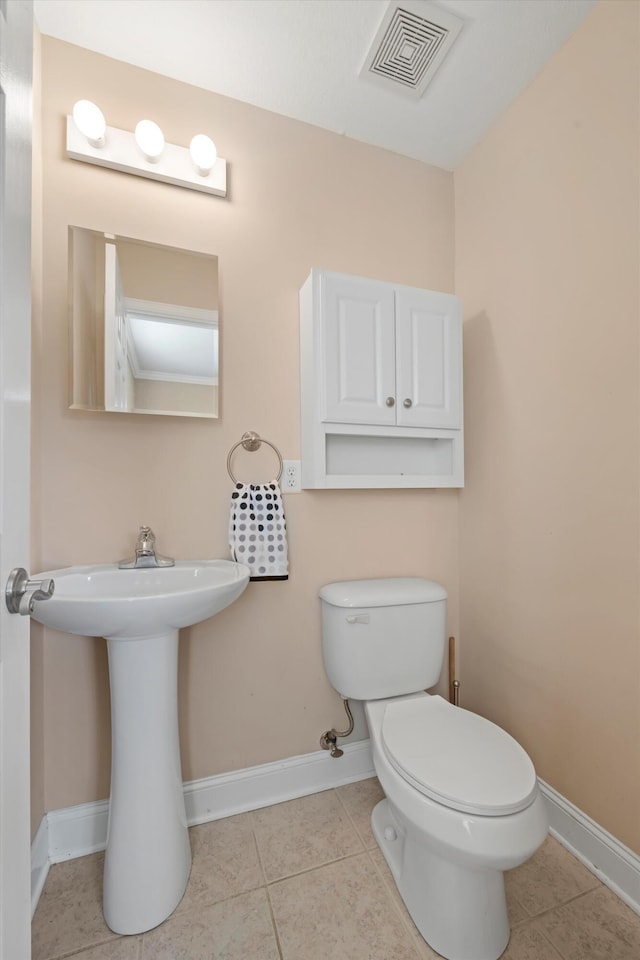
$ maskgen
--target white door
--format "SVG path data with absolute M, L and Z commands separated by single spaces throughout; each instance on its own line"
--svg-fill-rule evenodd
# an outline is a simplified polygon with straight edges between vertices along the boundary
M 395 421 L 395 366 L 394 293 L 390 285 L 354 277 L 335 274 L 322 275 L 320 292 L 323 335 L 323 420 L 332 422 L 393 425 Z
M 396 291 L 396 416 L 398 425 L 412 427 L 445 428 L 460 428 L 462 424 L 462 321 L 460 300 L 452 295 L 400 286 Z
M 32 0 L 11 0 L 0 3 L 0 583 L 3 590 L 12 567 L 28 567 L 29 557 L 30 299 L 31 140 Z M 30 954 L 29 677 L 29 618 L 9 614 L 2 599 L 0 614 L 0 959 L 5 960 L 28 960 Z

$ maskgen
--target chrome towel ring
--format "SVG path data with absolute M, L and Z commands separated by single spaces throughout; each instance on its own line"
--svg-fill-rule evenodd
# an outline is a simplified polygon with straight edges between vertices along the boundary
M 283 467 L 283 459 L 277 447 L 269 441 L 260 437 L 255 431 L 248 431 L 243 434 L 241 439 L 232 446 L 227 457 L 227 472 L 235 485 L 239 482 L 234 475 L 231 468 L 231 462 L 233 454 L 239 446 L 250 452 L 254 452 L 259 449 L 263 442 L 273 449 L 278 459 L 279 467 L 276 481 L 279 481 L 282 475 Z

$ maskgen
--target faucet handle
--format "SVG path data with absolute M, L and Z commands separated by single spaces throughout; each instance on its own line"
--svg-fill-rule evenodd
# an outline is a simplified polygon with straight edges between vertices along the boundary
M 149 526 L 141 526 L 139 529 L 137 541 L 137 547 L 140 548 L 143 553 L 151 553 L 154 551 L 156 539 L 154 532 Z
M 149 526 L 140 526 L 136 543 L 134 558 L 120 561 L 118 565 L 120 569 L 131 569 L 141 567 L 163 567 L 176 565 L 174 559 L 157 554 L 155 549 L 156 539 L 154 532 Z

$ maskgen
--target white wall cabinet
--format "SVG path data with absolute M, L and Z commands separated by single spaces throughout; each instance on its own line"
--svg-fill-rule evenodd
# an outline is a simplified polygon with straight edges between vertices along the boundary
M 313 269 L 300 294 L 302 430 L 302 486 L 308 488 L 381 487 L 431 487 L 462 486 L 463 480 L 462 391 L 462 333 L 460 300 L 451 295 Z

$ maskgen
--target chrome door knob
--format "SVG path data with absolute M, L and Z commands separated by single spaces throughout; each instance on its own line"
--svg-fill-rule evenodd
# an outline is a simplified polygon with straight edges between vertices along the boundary
M 403 402 L 403 406 L 406 408 L 410 408 L 412 405 L 412 401 L 410 398 L 406 398 Z
M 7 607 L 10 613 L 24 615 L 30 615 L 33 611 L 35 602 L 50 599 L 54 592 L 55 588 L 54 580 L 49 578 L 38 580 L 30 580 L 25 568 L 18 567 L 13 570 L 8 579 L 5 590 L 5 599 Z
M 390 396 L 386 398 L 386 405 L 389 407 L 393 407 L 395 404 L 395 398 L 391 396 Z

